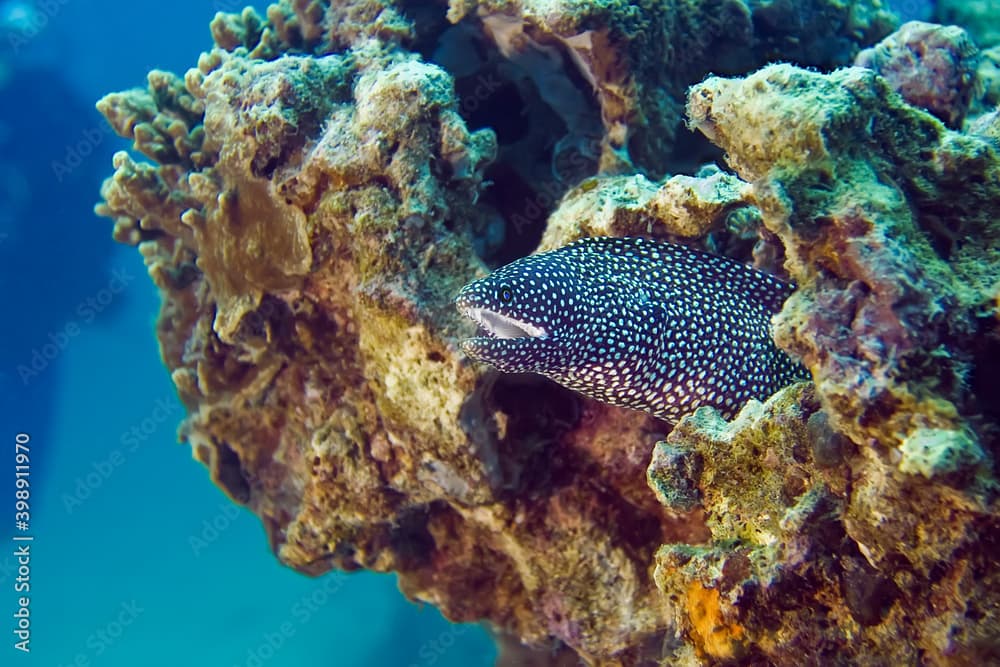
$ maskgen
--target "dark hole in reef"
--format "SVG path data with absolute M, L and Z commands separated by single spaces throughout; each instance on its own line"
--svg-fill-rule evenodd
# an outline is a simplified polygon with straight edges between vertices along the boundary
M 974 360 L 971 373 L 970 384 L 975 403 L 973 408 L 982 414 L 986 421 L 991 423 L 991 427 L 980 429 L 984 446 L 993 452 L 995 470 L 1000 471 L 1000 384 L 996 379 L 1000 374 L 1000 332 L 994 323 L 993 316 L 980 319 L 980 332 L 975 338 L 976 346 L 973 350 Z
M 972 373 L 971 383 L 974 394 L 984 414 L 996 419 L 1000 419 L 1000 384 L 996 380 L 1000 373 L 1000 331 L 993 331 L 991 335 L 984 330 L 975 338 L 979 345 L 974 351 L 974 365 Z M 990 321 L 990 327 L 996 326 Z
M 538 245 L 544 232 L 547 219 L 563 192 L 557 191 L 549 195 L 525 181 L 518 172 L 507 165 L 498 163 L 487 169 L 485 178 L 494 184 L 481 197 L 482 202 L 493 207 L 506 222 L 505 237 L 500 247 L 482 259 L 492 266 L 500 266 L 531 253 Z
M 531 374 L 502 374 L 491 378 L 491 383 L 486 390 L 486 403 L 507 416 L 506 432 L 499 448 L 501 454 L 506 486 L 520 495 L 534 491 L 548 492 L 571 481 L 572 476 L 568 469 L 569 461 L 564 461 L 556 449 L 560 437 L 578 423 L 580 416 L 579 398 L 576 394 L 542 377 Z
M 868 428 L 875 424 L 883 422 L 891 416 L 898 407 L 899 403 L 898 399 L 887 392 L 883 392 L 868 402 L 865 409 L 858 419 L 859 424 L 863 427 Z
M 424 60 L 430 60 L 433 52 L 441 36 L 451 25 L 447 20 L 445 6 L 441 3 L 422 0 L 400 0 L 393 5 L 399 11 L 407 18 L 411 20 L 414 27 L 415 39 L 412 43 L 408 44 L 408 48 L 419 53 Z
M 241 320 L 237 336 L 240 340 L 244 340 L 267 337 L 269 333 L 271 338 L 284 348 L 294 337 L 294 317 L 291 310 L 286 302 L 272 295 L 264 295 L 258 308 L 244 316 Z
M 497 134 L 498 156 L 484 174 L 487 184 L 479 198 L 480 207 L 503 220 L 502 234 L 495 225 L 473 241 L 482 260 L 492 267 L 506 264 L 533 251 L 540 241 L 547 218 L 568 188 L 580 177 L 592 175 L 597 164 L 585 135 L 601 129 L 599 110 L 591 89 L 572 63 L 564 62 L 558 68 L 560 81 L 569 83 L 564 87 L 540 91 L 532 76 L 532 64 L 525 68 L 505 58 L 485 35 L 483 25 L 471 17 L 443 31 L 428 58 L 454 75 L 459 112 L 470 130 L 490 128 Z M 574 90 L 580 91 L 586 100 L 594 99 L 592 114 L 566 103 Z M 578 127 L 569 128 L 563 116 L 572 120 Z M 529 53 L 521 62 L 534 63 Z
M 254 176 L 270 179 L 278 168 L 286 165 L 294 156 L 299 154 L 308 139 L 319 135 L 322 125 L 313 109 L 308 112 L 301 114 L 295 127 L 289 127 L 283 134 L 280 141 L 273 141 L 281 146 L 279 152 L 262 147 L 254 154 L 250 164 L 251 172 Z
M 941 222 L 935 218 L 931 217 L 926 217 L 922 221 L 922 226 L 928 231 L 927 238 L 932 249 L 938 257 L 948 262 L 952 254 L 955 243 L 955 239 L 945 232 Z
M 435 546 L 434 540 L 427 527 L 427 522 L 429 514 L 427 508 L 419 507 L 403 512 L 398 520 L 393 526 L 389 538 L 393 550 L 399 560 L 399 570 L 404 571 L 418 568 L 426 564 Z
M 894 581 L 872 566 L 861 553 L 855 541 L 847 537 L 842 524 L 838 521 L 831 521 L 829 528 L 823 540 L 823 544 L 836 545 L 831 550 L 839 555 L 834 561 L 837 565 L 840 590 L 849 611 L 856 622 L 863 626 L 872 626 L 881 623 L 902 592 Z M 887 565 L 886 571 L 893 571 L 893 565 Z M 903 564 L 899 563 L 898 567 L 902 568 Z
M 513 144 L 526 135 L 529 129 L 529 119 L 523 112 L 525 104 L 516 85 L 510 81 L 503 80 L 497 70 L 489 73 L 455 79 L 456 92 L 460 100 L 460 112 L 463 116 L 470 131 L 491 127 L 497 136 L 498 145 L 503 146 Z
M 628 550 L 635 562 L 644 563 L 651 562 L 655 551 L 662 542 L 663 530 L 659 511 L 649 512 L 634 505 L 616 492 L 602 489 L 595 492 L 595 503 L 606 510 L 602 511 L 601 516 L 606 518 L 608 525 L 613 527 L 614 532 Z M 575 480 L 578 484 L 582 473 L 578 470 Z
M 237 453 L 225 441 L 216 441 L 216 465 L 215 474 L 217 484 L 236 502 L 244 505 L 250 501 L 250 487 L 242 468 L 242 464 Z
M 670 158 L 671 170 L 677 173 L 694 173 L 705 164 L 714 163 L 723 171 L 730 171 L 725 161 L 724 151 L 713 144 L 701 132 L 689 129 L 686 123 L 681 121 L 676 128 L 675 139 Z M 641 147 L 630 145 L 630 155 L 637 156 L 641 155 Z
M 842 568 L 840 579 L 840 587 L 847 606 L 854 620 L 864 627 L 880 624 L 901 592 L 892 580 L 882 575 L 859 554 L 841 559 Z

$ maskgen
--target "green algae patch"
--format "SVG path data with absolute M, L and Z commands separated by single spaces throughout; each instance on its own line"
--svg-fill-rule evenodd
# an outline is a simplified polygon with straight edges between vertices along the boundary
M 967 433 L 936 429 L 921 429 L 906 438 L 900 447 L 901 459 L 898 468 L 903 472 L 922 475 L 927 478 L 951 474 L 979 466 L 984 460 L 985 455 L 978 442 Z

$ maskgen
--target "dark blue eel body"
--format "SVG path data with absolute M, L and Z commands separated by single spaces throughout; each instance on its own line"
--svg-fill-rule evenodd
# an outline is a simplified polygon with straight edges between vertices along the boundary
M 464 287 L 455 301 L 461 313 L 479 324 L 485 335 L 462 342 L 467 355 L 505 372 L 536 372 L 582 394 L 607 403 L 639 410 L 673 422 L 700 406 L 713 406 L 729 419 L 751 398 L 763 400 L 782 387 L 805 376 L 805 370 L 774 345 L 771 335 L 771 319 L 794 289 L 792 285 L 730 259 L 665 242 L 641 238 L 592 237 L 549 252 L 524 257 Z

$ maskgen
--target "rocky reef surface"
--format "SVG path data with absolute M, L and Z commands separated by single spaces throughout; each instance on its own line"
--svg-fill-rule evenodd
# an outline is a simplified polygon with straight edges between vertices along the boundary
M 259 515 L 279 560 L 312 576 L 334 569 L 396 572 L 404 595 L 431 603 L 454 621 L 483 621 L 508 649 L 508 664 L 656 665 L 661 664 L 986 664 L 1000 659 L 1000 511 L 996 464 L 1000 442 L 1000 231 L 1000 130 L 985 34 L 926 24 L 897 26 L 879 2 L 695 0 L 629 3 L 454 0 L 444 3 L 281 1 L 265 13 L 219 14 L 210 26 L 215 44 L 184 77 L 154 70 L 146 88 L 108 95 L 98 107 L 137 153 L 118 153 L 98 211 L 113 220 L 116 240 L 138 247 L 164 300 L 157 330 L 163 357 L 189 413 L 179 432 L 218 486 Z M 775 321 L 775 340 L 809 369 L 812 378 L 746 407 L 731 423 L 703 408 L 674 425 L 586 400 L 534 376 L 498 376 L 462 358 L 457 341 L 473 332 L 451 306 L 459 287 L 505 259 L 597 234 L 658 236 L 731 255 L 796 281 L 798 288 Z

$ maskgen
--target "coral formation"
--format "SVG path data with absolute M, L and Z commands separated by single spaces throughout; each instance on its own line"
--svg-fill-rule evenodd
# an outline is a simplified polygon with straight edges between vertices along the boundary
M 282 0 L 266 13 L 219 14 L 211 25 L 215 47 L 184 77 L 153 71 L 146 88 L 107 96 L 98 107 L 146 161 L 118 152 L 98 210 L 115 221 L 115 239 L 138 247 L 164 300 L 157 330 L 164 361 L 189 412 L 180 432 L 221 489 L 261 517 L 274 552 L 288 566 L 316 576 L 333 569 L 395 571 L 406 596 L 433 604 L 454 621 L 486 621 L 516 664 L 520 642 L 561 664 L 624 665 L 813 662 L 980 664 L 1000 655 L 996 461 L 1000 443 L 1000 395 L 991 381 L 1000 355 L 1000 121 L 968 79 L 974 64 L 954 31 L 912 25 L 864 57 L 874 67 L 823 72 L 763 62 L 784 59 L 829 70 L 885 36 L 893 22 L 877 0 L 786 2 L 464 2 L 418 11 L 413 3 Z M 798 289 L 774 323 L 777 343 L 802 360 L 813 378 L 746 407 L 729 423 L 707 408 L 669 425 L 642 414 L 593 403 L 533 376 L 496 376 L 462 358 L 457 341 L 472 333 L 451 304 L 462 285 L 487 271 L 484 262 L 597 234 L 659 236 L 739 257 L 795 280 Z M 903 48 L 915 31 L 948 38 L 926 58 L 909 59 Z M 721 149 L 733 174 L 714 167 L 657 180 Z M 690 126 L 718 148 L 681 128 L 685 89 L 710 71 L 746 78 L 711 78 L 693 87 L 686 102 Z M 512 104 L 530 116 L 525 124 L 505 119 Z
M 713 539 L 706 545 L 667 544 L 657 553 L 656 583 L 676 605 L 672 611 L 676 628 L 684 629 L 691 642 L 678 645 L 667 665 L 698 659 L 714 662 L 738 658 L 748 664 L 986 664 L 997 657 L 996 633 L 1000 620 L 994 603 L 1000 593 L 996 549 L 998 518 L 980 496 L 904 473 L 867 447 L 858 447 L 832 430 L 813 388 L 805 383 L 784 389 L 763 405 L 753 401 L 729 424 L 703 409 L 683 420 L 656 449 L 649 470 L 651 484 L 660 485 L 679 479 L 698 489 Z
M 568 193 L 550 218 L 538 249 L 542 251 L 556 249 L 584 236 L 628 236 L 651 235 L 672 240 L 693 241 L 726 224 L 734 212 L 750 206 L 747 197 L 748 185 L 733 176 L 717 170 L 699 177 L 677 175 L 656 184 L 642 174 L 588 179 Z
M 690 507 L 691 487 L 697 486 L 713 538 L 708 546 L 665 545 L 657 555 L 657 584 L 672 599 L 684 600 L 675 621 L 692 639 L 698 654 L 720 660 L 740 657 L 793 665 L 804 652 L 821 664 L 827 660 L 950 663 L 977 663 L 997 658 L 1000 617 L 989 609 L 1000 596 L 995 547 L 1000 521 L 994 464 L 999 445 L 996 394 L 983 379 L 994 368 L 998 341 L 995 294 L 1000 272 L 1000 155 L 995 144 L 978 136 L 956 134 L 888 89 L 888 82 L 863 69 L 844 69 L 827 76 L 778 64 L 739 80 L 711 78 L 690 90 L 690 123 L 721 146 L 738 175 L 753 185 L 748 197 L 760 208 L 764 225 L 781 240 L 797 290 L 775 321 L 776 339 L 809 366 L 815 384 L 788 388 L 762 406 L 752 403 L 728 425 L 708 410 L 684 419 L 659 446 L 650 468 L 651 486 L 683 488 L 680 507 Z M 937 610 L 915 613 L 924 600 L 936 600 Z M 678 501 L 660 492 L 669 508 Z
M 787 66 L 770 66 L 742 80 L 710 79 L 692 89 L 689 107 L 691 123 L 726 150 L 728 160 L 743 179 L 754 183 L 754 199 L 763 214 L 764 224 L 783 241 L 790 275 L 800 285 L 776 321 L 776 340 L 802 358 L 811 371 L 836 428 L 860 444 L 871 440 L 894 447 L 923 428 L 951 430 L 959 438 L 971 427 L 966 417 L 980 413 L 989 405 L 976 405 L 966 388 L 987 360 L 978 349 L 990 323 L 981 314 L 1000 275 L 1000 228 L 996 223 L 1000 203 L 1000 163 L 994 143 L 976 136 L 951 133 L 933 117 L 908 105 L 872 72 L 854 67 L 823 76 Z
M 639 3 L 604 0 L 555 4 L 536 0 L 450 0 L 448 18 L 454 22 L 475 15 L 507 58 L 526 60 L 544 57 L 548 68 L 532 67 L 541 84 L 550 88 L 553 80 L 570 76 L 580 77 L 594 88 L 604 129 L 599 163 L 604 173 L 641 168 L 660 175 L 684 156 L 675 152 L 683 130 L 683 100 L 685 88 L 710 72 L 744 71 L 780 56 L 807 65 L 830 67 L 848 63 L 859 48 L 886 35 L 894 26 L 894 17 L 877 2 L 867 0 L 849 3 L 814 0 L 803 2 L 745 2 L 741 0 L 650 0 Z M 551 101 L 564 117 L 570 134 L 579 128 L 570 118 L 579 114 L 573 99 Z M 569 73 L 562 61 L 572 65 Z
M 980 53 L 966 32 L 958 26 L 944 26 L 914 21 L 905 24 L 898 30 L 874 47 L 863 51 L 856 57 L 855 64 L 878 72 L 910 104 L 928 110 L 950 127 L 960 128 L 974 96 Z

